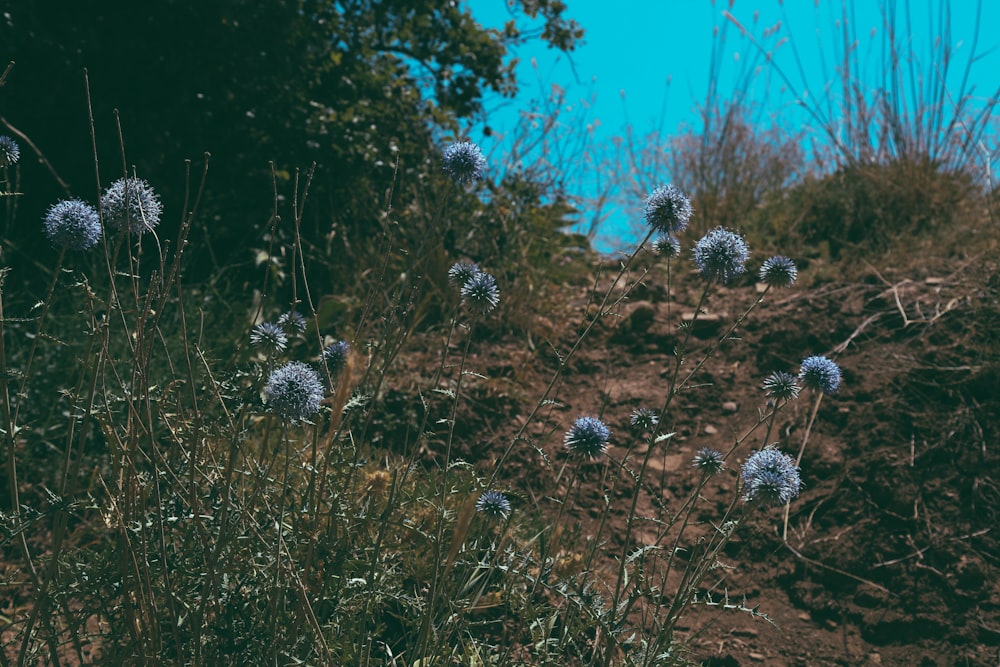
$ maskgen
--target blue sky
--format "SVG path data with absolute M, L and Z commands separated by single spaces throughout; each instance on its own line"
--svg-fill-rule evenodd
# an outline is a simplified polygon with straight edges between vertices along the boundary
M 784 0 L 738 0 L 729 3 L 704 0 L 567 0 L 567 15 L 577 20 L 586 31 L 584 43 L 569 56 L 534 44 L 520 48 L 522 91 L 517 100 L 493 107 L 490 123 L 501 139 L 471 136 L 488 150 L 503 151 L 521 112 L 555 84 L 566 91 L 565 106 L 572 108 L 567 115 L 592 128 L 596 140 L 605 142 L 631 125 L 639 136 L 657 127 L 668 136 L 684 125 L 698 126 L 697 104 L 706 98 L 713 42 L 725 36 L 718 85 L 724 95 L 731 93 L 746 63 L 764 65 L 760 51 L 741 38 L 737 27 L 723 16 L 724 9 L 758 38 L 770 28 L 769 45 L 773 47 L 781 38 L 790 38 L 774 50 L 774 60 L 789 76 L 799 96 L 808 88 L 813 97 L 824 97 L 823 86 L 832 83 L 839 45 L 837 25 L 844 4 L 839 0 Z M 1000 2 L 986 0 L 982 3 L 978 37 L 969 85 L 975 85 L 974 96 L 989 98 L 1000 85 L 1000 37 L 993 28 L 1000 24 Z M 930 62 L 929 51 L 941 36 L 940 0 L 897 0 L 898 33 L 921 62 Z M 859 0 L 847 3 L 857 38 L 863 76 L 877 74 L 884 26 L 879 1 Z M 947 78 L 949 89 L 957 92 L 977 34 L 976 0 L 955 0 L 950 3 L 952 66 Z M 752 98 L 769 100 L 769 112 L 781 112 L 786 122 L 801 126 L 805 117 L 787 113 L 796 100 L 767 66 L 749 81 Z M 634 242 L 629 230 L 641 213 L 641 201 L 631 210 L 613 209 L 596 244 L 606 251 Z M 468 0 L 466 4 L 485 26 L 499 26 L 511 17 L 502 0 Z M 908 5 L 912 35 L 902 34 Z M 669 173 L 648 175 L 654 181 L 669 182 Z M 581 173 L 578 187 L 588 188 L 586 175 Z M 793 46 L 805 73 L 799 73 Z M 996 153 L 995 139 L 989 148 Z

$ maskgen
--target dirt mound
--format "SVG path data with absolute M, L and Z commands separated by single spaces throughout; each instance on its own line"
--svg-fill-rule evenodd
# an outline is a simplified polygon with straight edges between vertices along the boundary
M 841 391 L 822 400 L 801 462 L 804 492 L 792 505 L 785 542 L 780 509 L 759 513 L 726 549 L 731 570 L 723 587 L 765 611 L 777 627 L 744 614 L 696 605 L 683 622 L 691 633 L 711 623 L 693 642 L 709 665 L 993 665 L 1000 651 L 1000 550 L 996 527 L 1000 509 L 1000 354 L 995 333 L 1000 325 L 1000 280 L 993 266 L 971 261 L 957 269 L 943 263 L 916 271 L 873 269 L 852 282 L 830 282 L 771 292 L 740 329 L 693 378 L 694 389 L 681 394 L 670 415 L 675 435 L 662 455 L 652 456 L 647 481 L 656 491 L 642 495 L 639 513 L 654 513 L 660 498 L 667 507 L 689 496 L 697 480 L 689 462 L 702 446 L 726 450 L 766 404 L 760 383 L 774 370 L 797 372 L 801 359 L 817 353 L 833 357 L 844 371 Z M 677 325 L 694 312 L 702 285 L 690 276 L 675 277 L 669 297 L 662 266 L 656 266 L 595 328 L 569 361 L 527 434 L 503 467 L 503 482 L 554 516 L 558 509 L 550 499 L 565 491 L 561 436 L 578 415 L 601 414 L 623 443 L 634 408 L 659 406 L 681 332 Z M 484 376 L 469 384 L 470 408 L 463 410 L 462 456 L 487 468 L 499 457 L 548 384 L 563 356 L 597 310 L 584 288 L 567 288 L 565 312 L 545 313 L 555 333 L 550 340 L 493 340 L 487 332 L 474 342 L 469 367 Z M 760 293 L 750 280 L 732 287 L 713 287 L 705 314 L 699 315 L 685 368 L 692 366 Z M 567 526 L 585 536 L 602 514 L 611 464 L 593 463 L 581 468 L 581 481 Z M 779 416 L 775 439 L 794 456 L 801 445 L 813 400 L 805 393 Z M 730 469 L 703 490 L 707 508 L 721 508 L 732 497 L 738 465 L 759 443 L 738 449 Z M 628 502 L 635 486 L 627 481 L 617 487 L 605 534 L 622 534 Z M 414 374 L 430 360 L 424 351 L 405 361 Z M 420 379 L 399 394 L 411 396 Z

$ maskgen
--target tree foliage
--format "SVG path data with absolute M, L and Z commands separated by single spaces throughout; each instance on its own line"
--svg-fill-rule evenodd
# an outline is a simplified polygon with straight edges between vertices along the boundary
M 318 163 L 311 199 L 319 204 L 311 228 L 317 235 L 364 236 L 382 205 L 398 159 L 400 181 L 431 172 L 438 136 L 458 134 L 462 122 L 478 116 L 485 93 L 513 94 L 517 86 L 510 46 L 538 36 L 556 48 L 570 50 L 583 33 L 558 0 L 522 0 L 510 4 L 513 18 L 501 31 L 480 26 L 466 4 L 447 0 L 265 0 L 50 2 L 21 0 L 0 19 L 0 38 L 5 59 L 16 63 L 0 95 L 0 115 L 45 154 L 64 186 L 31 158 L 23 161 L 21 182 L 32 184 L 21 201 L 20 216 L 30 219 L 57 198 L 73 194 L 93 201 L 96 184 L 83 70 L 88 72 L 103 187 L 131 170 L 155 184 L 176 224 L 185 192 L 184 159 L 192 159 L 197 170 L 204 152 L 211 153 L 206 224 L 211 224 L 216 256 L 228 249 L 245 247 L 250 223 L 258 235 L 265 231 L 275 195 L 271 180 L 272 164 L 281 191 L 296 170 Z

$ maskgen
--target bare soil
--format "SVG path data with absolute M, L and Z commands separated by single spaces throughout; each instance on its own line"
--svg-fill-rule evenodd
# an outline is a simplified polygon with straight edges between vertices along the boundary
M 728 574 L 714 589 L 765 613 L 773 623 L 738 611 L 695 604 L 681 622 L 697 658 L 710 667 L 859 665 L 1000 666 L 1000 298 L 1000 278 L 995 261 L 948 259 L 857 270 L 851 279 L 831 279 L 835 266 L 803 266 L 798 286 L 769 293 L 739 329 L 692 378 L 692 388 L 679 395 L 668 418 L 674 435 L 651 459 L 637 513 L 648 517 L 688 499 L 699 477 L 690 460 L 702 446 L 727 451 L 766 405 L 761 383 L 774 370 L 795 372 L 804 357 L 822 353 L 836 360 L 844 373 L 841 390 L 822 401 L 801 462 L 804 492 L 791 504 L 787 540 L 782 539 L 781 509 L 756 512 L 723 552 Z M 640 528 L 624 546 L 625 522 L 635 485 L 618 467 L 631 442 L 629 418 L 636 407 L 658 407 L 663 401 L 684 315 L 693 313 L 702 287 L 696 275 L 675 275 L 669 291 L 662 260 L 646 257 L 650 272 L 638 281 L 641 265 L 615 293 L 618 304 L 595 325 L 554 386 L 549 398 L 505 463 L 498 484 L 510 489 L 518 507 L 537 507 L 554 520 L 571 477 L 580 474 L 569 508 L 554 532 L 583 539 L 597 531 L 608 492 L 611 503 L 604 534 L 614 548 L 641 545 L 650 535 Z M 597 311 L 591 286 L 570 284 L 529 308 L 532 325 L 512 333 L 509 324 L 525 316 L 508 312 L 477 327 L 471 349 L 461 414 L 456 422 L 457 455 L 489 472 L 545 391 L 559 364 Z M 427 370 L 440 362 L 440 331 L 423 333 L 399 361 L 404 371 L 383 398 L 382 446 L 409 440 L 427 391 Z M 751 274 L 742 283 L 712 289 L 682 369 L 688 371 L 760 294 Z M 600 415 L 615 431 L 608 459 L 572 468 L 562 447 L 562 435 L 580 415 Z M 726 470 L 705 487 L 698 521 L 715 521 L 734 495 L 740 462 L 764 443 L 753 437 L 734 451 Z M 814 398 L 806 392 L 780 415 L 772 440 L 794 456 L 801 445 Z M 613 582 L 616 565 L 611 558 L 599 564 L 600 575 Z M 431 442 L 424 455 L 429 463 L 440 456 Z M 645 452 L 632 448 L 633 465 Z
M 696 605 L 682 621 L 705 665 L 1000 665 L 1000 335 L 1000 276 L 991 262 L 951 259 L 914 268 L 861 268 L 851 280 L 818 279 L 835 269 L 805 266 L 798 286 L 770 293 L 739 330 L 693 378 L 695 388 L 680 395 L 669 417 L 675 437 L 652 459 L 645 478 L 668 507 L 680 505 L 698 481 L 690 460 L 702 446 L 727 451 L 766 405 L 761 383 L 774 370 L 795 372 L 804 357 L 821 353 L 835 359 L 844 372 L 841 390 L 822 401 L 800 465 L 805 489 L 791 505 L 787 541 L 782 539 L 782 509 L 758 512 L 725 550 L 728 577 L 717 589 L 764 611 L 774 624 L 741 612 Z M 549 396 L 557 402 L 544 408 L 504 466 L 502 483 L 554 518 L 568 479 L 561 436 L 578 415 L 601 415 L 616 433 L 607 461 L 580 467 L 581 484 L 560 530 L 585 536 L 597 529 L 606 493 L 629 440 L 629 417 L 635 407 L 660 407 L 680 333 L 678 322 L 696 306 L 702 285 L 695 275 L 676 275 L 669 296 L 662 259 L 595 327 Z M 459 421 L 461 456 L 489 469 L 543 393 L 558 364 L 557 354 L 565 354 L 596 311 L 590 289 L 580 284 L 547 301 L 558 306 L 539 307 L 536 331 L 511 336 L 483 326 L 474 342 L 469 368 L 486 377 L 467 385 L 468 409 Z M 760 293 L 750 273 L 745 281 L 726 287 L 713 287 L 683 368 L 688 370 Z M 735 493 L 739 464 L 763 443 L 751 438 L 734 452 L 725 471 L 705 489 L 703 521 L 711 521 Z M 794 457 L 800 448 L 814 397 L 805 391 L 781 416 L 773 440 Z M 634 484 L 616 486 L 605 536 L 622 535 Z M 414 372 L 432 362 L 430 347 L 403 360 Z M 640 494 L 639 515 L 656 514 L 653 494 Z

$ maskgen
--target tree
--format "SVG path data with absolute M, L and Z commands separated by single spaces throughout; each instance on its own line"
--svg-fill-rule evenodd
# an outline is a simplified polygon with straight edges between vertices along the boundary
M 103 188 L 132 168 L 156 186 L 175 222 L 179 217 L 185 189 L 183 160 L 191 158 L 197 171 L 203 152 L 211 153 L 208 197 L 200 221 L 210 227 L 216 257 L 247 247 L 248 220 L 257 236 L 264 232 L 272 208 L 271 161 L 282 187 L 295 170 L 319 163 L 311 200 L 323 203 L 311 231 L 322 235 L 341 225 L 341 233 L 365 234 L 379 209 L 398 160 L 405 179 L 427 171 L 433 162 L 435 137 L 459 132 L 460 123 L 480 113 L 486 90 L 510 96 L 517 89 L 510 46 L 536 35 L 556 48 L 571 50 L 583 31 L 564 15 L 565 5 L 557 0 L 517 0 L 515 18 L 541 20 L 541 32 L 526 33 L 513 19 L 500 32 L 479 25 L 466 5 L 448 0 L 206 0 L 22 2 L 11 6 L 0 24 L 4 58 L 16 63 L 0 95 L 0 117 L 27 137 L 46 156 L 66 186 L 61 185 L 27 155 L 23 158 L 20 231 L 13 234 L 26 249 L 38 235 L 33 223 L 56 198 L 71 194 L 94 201 L 96 189 L 83 71 L 88 71 Z

